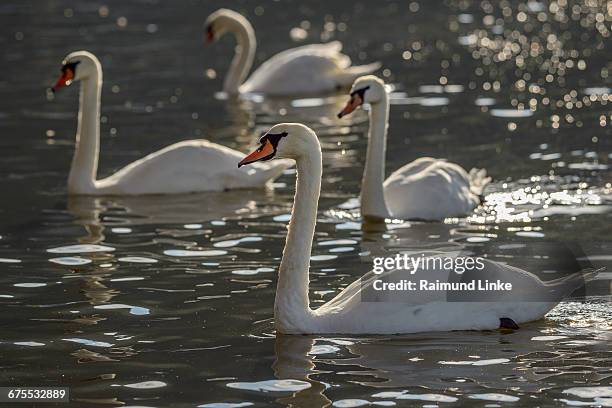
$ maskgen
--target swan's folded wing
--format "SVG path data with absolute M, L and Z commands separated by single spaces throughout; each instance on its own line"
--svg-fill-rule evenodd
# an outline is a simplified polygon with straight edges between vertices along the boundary
M 341 43 L 336 41 L 328 44 L 318 44 L 308 45 L 287 50 L 275 55 L 261 65 L 241 87 L 241 92 L 265 93 L 269 94 L 304 93 L 313 93 L 332 90 L 337 85 L 335 79 L 336 72 L 350 66 L 351 62 L 349 57 L 340 53 Z
M 416 160 L 392 173 L 384 183 L 384 191 L 388 209 L 394 217 L 400 218 L 427 219 L 441 219 L 446 217 L 462 215 L 472 210 L 478 203 L 478 197 L 472 194 L 467 173 L 459 165 L 442 160 L 426 158 Z
M 102 188 L 107 189 L 109 194 L 155 194 L 182 193 L 202 191 L 219 191 L 231 188 L 261 187 L 271 178 L 278 176 L 291 163 L 277 163 L 274 167 L 267 163 L 261 163 L 248 169 L 244 168 L 238 169 L 237 164 L 244 156 L 241 152 L 206 140 L 190 140 L 171 145 L 132 163 L 120 170 L 110 177 L 99 181 Z M 278 169 L 278 165 L 282 167 L 276 172 L 267 172 L 273 167 Z M 268 179 L 259 176 L 263 174 L 270 175 Z
M 492 302 L 497 303 L 536 302 L 555 303 L 579 287 L 584 281 L 581 273 L 575 273 L 563 279 L 547 283 L 543 282 L 535 275 L 517 267 L 489 260 L 482 259 L 483 269 L 472 268 L 458 275 L 456 268 L 439 267 L 450 259 L 461 259 L 461 253 L 452 254 L 415 252 L 411 256 L 422 259 L 426 256 L 430 259 L 439 259 L 440 263 L 432 261 L 429 265 L 436 266 L 431 268 L 422 267 L 413 274 L 412 270 L 394 269 L 378 274 L 370 272 L 352 283 L 335 297 L 320 308 L 319 312 L 332 313 L 360 307 L 360 303 L 391 303 L 402 304 L 408 307 L 419 305 L 424 306 L 431 303 L 461 303 L 468 302 L 473 303 Z M 475 291 L 428 289 L 421 288 L 421 281 L 429 284 L 468 283 L 474 281 L 483 283 L 499 281 L 512 284 L 512 289 L 504 292 L 488 291 Z M 394 289 L 384 288 L 383 283 L 402 284 Z M 407 282 L 415 282 L 412 290 L 407 286 Z
M 288 49 L 276 54 L 263 63 L 253 74 L 251 77 L 255 76 L 256 71 L 274 69 L 276 66 L 283 65 L 296 58 L 307 56 L 315 58 L 319 58 L 327 61 L 320 61 L 324 68 L 330 62 L 334 64 L 329 67 L 336 68 L 347 68 L 350 64 L 350 58 L 341 53 L 342 45 L 339 41 L 332 41 L 332 42 L 321 44 L 310 44 L 298 47 Z
M 402 180 L 406 181 L 410 178 L 424 177 L 428 174 L 444 174 L 446 178 L 456 184 L 460 184 L 469 187 L 470 183 L 470 179 L 469 175 L 461 166 L 443 159 L 439 159 L 428 157 L 421 157 L 403 166 L 392 173 L 387 180 Z
M 440 160 L 435 158 L 429 157 L 423 157 L 415 159 L 411 162 L 406 164 L 393 172 L 388 179 L 391 179 L 401 177 L 403 178 L 413 174 L 419 173 L 436 162 Z

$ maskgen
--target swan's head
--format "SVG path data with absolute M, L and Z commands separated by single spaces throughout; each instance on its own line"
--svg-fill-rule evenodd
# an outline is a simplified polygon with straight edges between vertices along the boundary
M 100 71 L 100 64 L 97 58 L 89 52 L 85 51 L 77 51 L 69 54 L 65 57 L 62 63 L 61 74 L 55 85 L 51 89 L 54 93 L 63 87 L 71 84 L 72 82 L 87 79 L 93 75 L 97 75 Z
M 206 42 L 210 43 L 219 39 L 226 33 L 231 30 L 242 21 L 246 19 L 240 14 L 231 10 L 222 8 L 214 12 L 205 20 Z
M 373 75 L 368 75 L 357 78 L 352 85 L 350 93 L 350 98 L 343 110 L 338 113 L 338 118 L 342 118 L 344 116 L 349 114 L 365 103 L 371 104 L 375 104 L 381 101 L 385 97 L 386 93 L 384 81 Z
M 259 139 L 259 147 L 239 162 L 238 167 L 259 161 L 265 161 L 278 158 L 292 159 L 297 160 L 311 150 L 318 148 L 320 153 L 320 146 L 316 135 L 312 129 L 300 123 L 282 123 L 274 126 Z

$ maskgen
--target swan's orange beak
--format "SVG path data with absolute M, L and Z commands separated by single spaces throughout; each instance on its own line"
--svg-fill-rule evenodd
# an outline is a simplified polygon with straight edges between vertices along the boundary
M 238 163 L 238 167 L 259 161 L 269 159 L 275 154 L 275 150 L 272 144 L 269 140 L 265 140 L 264 144 L 254 151 L 248 155 Z
M 71 82 L 74 77 L 74 72 L 71 68 L 67 68 L 62 71 L 62 74 L 55 84 L 51 89 L 53 92 L 57 92 L 59 89 L 65 86 L 70 85 Z
M 363 100 L 361 96 L 358 94 L 354 94 L 347 103 L 345 107 L 337 114 L 338 118 L 341 118 L 351 113 L 358 107 L 363 104 Z

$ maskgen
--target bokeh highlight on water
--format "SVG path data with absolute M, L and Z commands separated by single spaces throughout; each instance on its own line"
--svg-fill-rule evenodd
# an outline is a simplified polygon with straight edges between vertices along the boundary
M 252 405 L 301 406 L 486 406 L 611 405 L 612 398 L 610 353 L 611 181 L 610 6 L 604 0 L 529 2 L 448 0 L 444 2 L 273 2 L 54 1 L 7 1 L 0 5 L 2 60 L 0 115 L 0 187 L 3 191 L 0 218 L 1 385 L 70 386 L 73 402 L 61 406 L 239 407 Z M 481 251 L 492 243 L 519 247 L 546 240 L 577 241 L 595 267 L 607 268 L 582 296 L 562 303 L 544 319 L 512 332 L 461 332 L 379 337 L 276 336 L 271 322 L 275 283 L 293 195 L 294 170 L 287 171 L 271 190 L 167 197 L 66 197 L 65 184 L 74 144 L 77 90 L 74 86 L 52 99 L 44 92 L 58 74 L 62 57 L 76 49 L 88 49 L 100 57 L 105 75 L 102 108 L 101 176 L 174 141 L 203 137 L 245 151 L 254 145 L 260 132 L 278 121 L 301 121 L 317 130 L 324 152 L 324 181 L 310 275 L 312 307 L 326 301 L 371 268 L 371 256 L 407 250 L 461 248 Z M 382 61 L 381 75 L 390 85 L 392 102 L 387 172 L 421 156 L 445 157 L 466 167 L 485 167 L 493 178 L 483 206 L 468 218 L 435 223 L 392 222 L 386 231 L 363 232 L 356 211 L 368 126 L 365 111 L 339 121 L 335 116 L 346 100 L 345 95 L 268 100 L 255 95 L 241 101 L 227 100 L 218 93 L 234 47 L 230 37 L 204 48 L 202 26 L 205 17 L 221 5 L 241 11 L 253 22 L 258 39 L 257 64 L 289 46 L 338 39 L 355 62 Z M 494 251 L 486 254 L 528 268 L 541 262 Z

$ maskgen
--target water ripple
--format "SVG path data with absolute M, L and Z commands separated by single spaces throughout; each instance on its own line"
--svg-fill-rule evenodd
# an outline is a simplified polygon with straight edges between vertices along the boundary
M 175 249 L 170 250 L 165 250 L 164 253 L 166 255 L 176 257 L 200 257 L 219 256 L 227 254 L 227 251 L 221 250 L 191 250 Z
M 129 309 L 129 313 L 135 315 L 146 315 L 150 314 L 150 309 L 144 307 L 128 305 L 124 304 L 107 304 L 103 305 L 98 305 L 94 306 L 94 309 L 106 310 Z
M 149 264 L 156 263 L 159 261 L 157 260 L 152 258 L 133 256 L 128 256 L 126 257 L 122 257 L 118 258 L 118 261 L 122 262 L 133 263 L 140 263 Z
M 115 248 L 107 246 L 102 245 L 86 244 L 79 244 L 77 245 L 72 245 L 53 248 L 47 249 L 47 252 L 52 253 L 85 253 L 108 252 L 115 251 Z
M 92 263 L 92 260 L 80 257 L 60 257 L 56 258 L 53 258 L 49 259 L 50 262 L 62 265 L 73 266 L 84 265 Z
M 235 382 L 226 384 L 227 387 L 237 389 L 264 392 L 274 392 L 283 393 L 301 391 L 310 388 L 311 384 L 305 381 L 292 379 L 284 379 L 282 380 L 269 380 L 254 382 Z

